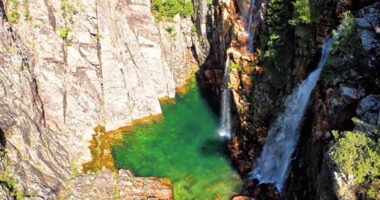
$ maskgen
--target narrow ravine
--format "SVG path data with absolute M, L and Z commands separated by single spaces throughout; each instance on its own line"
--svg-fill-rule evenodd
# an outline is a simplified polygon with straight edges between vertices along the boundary
M 228 159 L 225 154 L 225 147 L 217 133 L 218 124 L 218 120 L 214 113 L 209 108 L 200 95 L 197 87 L 193 86 L 185 96 L 177 98 L 175 104 L 170 102 L 162 104 L 163 110 L 164 120 L 152 124 L 138 125 L 133 132 L 126 132 L 123 140 L 113 146 L 112 151 L 115 161 L 116 168 L 131 169 L 137 176 L 146 176 L 165 177 L 170 178 L 173 184 L 174 199 L 229 199 L 240 192 L 242 185 L 242 181 L 239 176 L 232 168 Z
M 317 83 L 321 72 L 327 59 L 333 43 L 338 37 L 338 35 L 326 39 L 322 48 L 322 54 L 317 69 L 310 74 L 294 91 L 291 95 L 286 98 L 285 103 L 286 107 L 284 113 L 278 117 L 276 121 L 272 125 L 269 130 L 268 136 L 264 145 L 262 154 L 256 161 L 254 165 L 254 169 L 251 175 L 251 178 L 256 178 L 262 183 L 270 183 L 275 184 L 276 188 L 281 192 L 288 173 L 288 168 L 292 158 L 291 157 L 298 142 L 300 128 L 302 125 L 304 115 L 312 92 Z

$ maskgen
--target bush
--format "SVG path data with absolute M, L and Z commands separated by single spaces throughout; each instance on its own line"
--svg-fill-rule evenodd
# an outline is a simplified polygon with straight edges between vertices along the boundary
M 379 186 L 378 181 L 380 174 L 380 142 L 367 137 L 363 133 L 356 131 L 357 132 L 346 131 L 339 134 L 337 131 L 333 131 L 333 134 L 336 140 L 336 142 L 333 148 L 332 158 L 337 165 L 341 171 L 354 177 L 354 183 L 357 185 L 364 185 L 367 189 L 367 194 L 370 198 L 374 198 L 374 191 L 380 188 L 372 188 Z
M 310 24 L 311 22 L 311 16 L 310 5 L 309 0 L 295 0 L 297 1 L 293 2 L 294 10 L 293 15 L 293 19 L 289 21 L 292 25 L 305 24 Z
M 365 55 L 362 46 L 361 41 L 357 32 L 357 25 L 354 17 L 351 13 L 347 12 L 343 14 L 342 25 L 338 28 L 342 31 L 340 36 L 334 43 L 330 52 L 330 55 L 326 63 L 326 71 L 332 71 L 339 74 L 345 71 L 350 68 L 354 68 L 361 65 L 361 63 L 366 56 Z M 333 34 L 337 34 L 335 31 Z
M 289 52 L 289 47 L 286 47 L 285 43 L 290 41 L 290 35 L 292 28 L 288 23 L 291 18 L 291 0 L 270 0 L 268 4 L 267 17 L 267 23 L 269 27 L 269 33 L 262 33 L 269 36 L 267 39 L 267 50 L 264 55 L 270 60 L 272 61 L 279 60 L 283 60 L 279 57 L 285 52 Z
M 69 31 L 70 33 L 70 28 L 62 28 L 60 31 L 60 35 L 62 39 L 66 39 L 68 35 Z
M 238 70 L 238 71 L 242 71 L 242 66 L 238 63 L 236 63 L 231 60 L 230 63 L 230 69 L 233 69 L 234 68 Z
M 176 14 L 180 13 L 182 17 L 183 16 L 189 16 L 193 14 L 194 12 L 193 4 L 192 4 L 191 0 L 165 0 L 167 1 L 159 0 L 154 0 L 153 3 L 153 9 L 156 13 L 157 19 L 160 21 L 164 15 L 166 17 L 173 18 Z

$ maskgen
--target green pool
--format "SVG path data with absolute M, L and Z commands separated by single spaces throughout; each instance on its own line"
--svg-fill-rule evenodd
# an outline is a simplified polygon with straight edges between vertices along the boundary
M 177 200 L 198 199 L 202 200 L 211 199 L 228 199 L 233 195 L 239 192 L 242 186 L 242 181 L 239 176 L 231 167 L 228 158 L 223 154 L 224 146 L 216 135 L 218 120 L 203 100 L 197 89 L 194 85 L 185 96 L 177 98 L 176 104 L 166 103 L 162 106 L 165 120 L 149 125 L 139 125 L 134 129 L 133 133 L 126 133 L 123 140 L 112 147 L 112 153 L 114 157 L 115 166 L 118 168 L 131 169 L 137 176 L 151 176 L 171 178 L 174 188 L 174 198 Z

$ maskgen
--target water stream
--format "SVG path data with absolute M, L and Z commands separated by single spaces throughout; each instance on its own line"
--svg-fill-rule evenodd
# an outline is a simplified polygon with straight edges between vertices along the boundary
M 291 157 L 295 149 L 298 142 L 300 128 L 306 108 L 310 98 L 311 93 L 317 82 L 320 74 L 326 61 L 333 43 L 337 38 L 339 36 L 333 36 L 325 40 L 322 49 L 322 54 L 317 69 L 310 74 L 297 88 L 295 88 L 292 94 L 286 98 L 285 105 L 285 112 L 277 118 L 270 128 L 261 155 L 256 159 L 251 176 L 252 179 L 258 179 L 260 183 L 269 183 L 274 184 L 279 191 L 281 191 L 287 177 L 289 165 L 291 161 Z
M 251 2 L 251 6 L 249 12 L 249 21 L 247 29 L 248 29 L 249 39 L 249 43 L 248 50 L 249 52 L 253 52 L 254 50 L 254 43 L 253 45 L 254 38 L 254 34 L 252 28 L 252 26 L 254 22 L 254 15 L 253 15 L 255 7 L 255 1 L 257 0 L 252 0 Z
M 229 80 L 229 72 L 230 58 L 228 57 L 225 64 L 225 68 L 224 72 L 222 90 L 223 88 L 221 104 L 221 116 L 220 127 L 218 131 L 218 135 L 223 138 L 231 138 L 231 106 L 230 104 L 231 92 L 228 86 Z

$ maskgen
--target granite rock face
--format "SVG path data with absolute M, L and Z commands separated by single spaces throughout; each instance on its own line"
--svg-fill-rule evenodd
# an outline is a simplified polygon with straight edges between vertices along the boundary
M 94 177 L 81 174 L 82 164 L 91 161 L 91 154 L 88 147 L 95 133 L 94 128 L 100 125 L 109 131 L 132 125 L 134 120 L 162 114 L 159 99 L 175 97 L 176 88 L 182 87 L 193 74 L 193 66 L 198 64 L 195 53 L 198 48 L 203 54 L 208 51 L 200 46 L 198 36 L 190 31 L 193 25 L 190 19 L 177 19 L 173 22 L 179 35 L 174 39 L 164 30 L 165 22 L 160 22 L 157 27 L 151 11 L 149 0 L 108 1 L 66 0 L 59 1 L 47 0 L 19 1 L 1 0 L 0 5 L 0 132 L 4 154 L 1 162 L 2 182 L 12 181 L 12 185 L 6 184 L 0 188 L 9 188 L 10 192 L 0 191 L 15 196 L 16 192 L 35 198 L 56 199 L 78 179 L 92 183 L 95 179 L 101 183 L 120 184 L 107 173 L 102 178 L 102 172 Z M 149 179 L 146 192 L 145 181 L 141 181 L 140 193 L 153 192 L 142 197 L 156 197 L 160 199 L 171 199 L 168 183 L 159 179 Z M 97 192 L 108 188 L 101 188 L 87 194 L 96 199 Z M 72 199 L 82 198 L 74 190 Z M 119 172 L 119 178 L 123 176 L 123 172 Z M 161 186 L 166 193 L 161 194 Z

